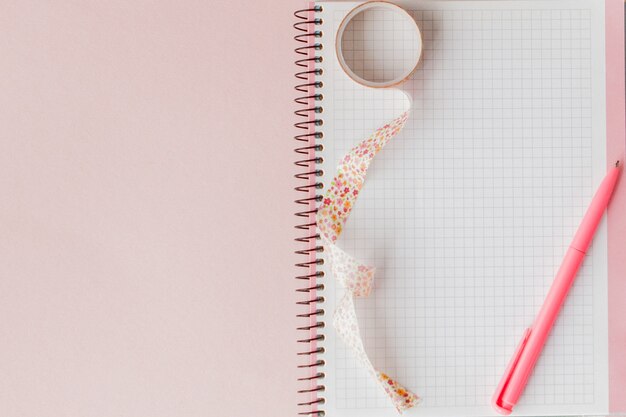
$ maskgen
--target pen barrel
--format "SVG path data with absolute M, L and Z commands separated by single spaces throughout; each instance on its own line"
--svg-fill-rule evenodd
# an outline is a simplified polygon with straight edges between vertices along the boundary
M 493 402 L 494 408 L 499 412 L 505 414 L 510 413 L 521 395 L 539 357 L 564 301 L 573 283 L 597 228 L 602 219 L 616 184 L 621 168 L 618 163 L 609 171 L 600 185 L 567 251 L 541 309 L 532 327 L 527 330 L 522 341 L 518 347 L 494 395 Z
M 502 397 L 503 403 L 513 406 L 520 397 L 551 330 L 569 290 L 584 259 L 586 254 L 571 246 L 567 251 L 541 309 L 533 324 L 530 333 L 508 382 L 507 388 Z

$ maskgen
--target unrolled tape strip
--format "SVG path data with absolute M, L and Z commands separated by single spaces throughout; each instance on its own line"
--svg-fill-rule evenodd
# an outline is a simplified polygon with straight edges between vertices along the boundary
M 338 335 L 349 348 L 364 368 L 380 385 L 400 413 L 418 404 L 421 400 L 417 395 L 404 387 L 394 378 L 373 366 L 366 352 L 360 332 L 353 299 L 368 296 L 371 292 L 375 268 L 357 260 L 336 245 L 345 223 L 363 186 L 370 163 L 385 144 L 402 130 L 410 114 L 410 103 L 402 114 L 378 129 L 367 138 L 356 145 L 339 163 L 334 177 L 325 194 L 317 214 L 317 223 L 333 277 L 347 290 L 335 309 L 332 322 Z M 377 1 L 361 4 L 350 11 L 338 27 L 336 50 L 339 62 L 348 76 L 356 82 L 367 87 L 382 88 L 395 86 L 408 79 L 416 69 L 421 56 L 422 42 L 418 26 L 411 16 L 403 9 L 390 3 Z M 354 27 L 355 33 L 365 35 L 367 30 L 371 30 L 367 18 L 381 16 L 401 32 L 402 45 L 413 45 L 409 50 L 402 53 L 402 64 L 408 64 L 399 71 L 386 71 L 385 61 L 373 66 L 371 71 L 358 64 L 359 60 L 385 59 L 384 50 L 379 49 L 385 43 L 369 39 L 362 44 L 352 36 L 348 40 L 346 30 L 357 19 L 363 19 L 361 24 Z M 386 27 L 380 32 L 374 30 L 366 35 L 389 34 Z M 373 55 L 363 49 L 373 46 Z M 396 61 L 387 63 L 395 67 Z M 363 56 L 354 57 L 357 52 Z M 380 22 L 374 21 L 372 26 Z

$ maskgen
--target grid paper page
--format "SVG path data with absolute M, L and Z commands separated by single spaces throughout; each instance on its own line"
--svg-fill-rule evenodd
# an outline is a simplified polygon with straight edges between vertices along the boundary
M 423 403 L 406 415 L 496 415 L 490 406 L 490 398 L 524 330 L 532 324 L 595 188 L 604 176 L 605 142 L 603 1 L 407 1 L 403 5 L 417 21 L 422 33 L 424 47 L 420 68 L 400 88 L 412 96 L 414 109 L 404 130 L 380 153 L 372 164 L 364 187 L 338 244 L 347 252 L 377 267 L 374 290 L 370 298 L 357 300 L 358 317 L 366 349 L 376 367 L 396 377 L 404 385 L 423 397 Z M 603 414 L 608 410 L 606 230 L 602 224 L 515 413 L 521 415 Z M 323 3 L 323 34 L 324 152 L 325 182 L 331 179 L 338 160 L 356 143 L 401 112 L 405 105 L 401 91 L 366 89 L 345 76 L 334 55 L 334 32 L 345 15 L 357 3 Z M 329 416 L 396 416 L 386 397 L 362 369 L 328 326 L 326 333 L 326 409 Z M 324 294 L 329 315 L 342 293 L 328 273 Z M 387 45 L 399 63 L 404 59 L 397 43 Z M 384 30 L 384 21 L 371 26 L 370 30 Z

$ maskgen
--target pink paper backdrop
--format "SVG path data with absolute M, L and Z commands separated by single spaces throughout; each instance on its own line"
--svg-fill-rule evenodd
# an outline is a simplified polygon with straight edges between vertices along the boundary
M 283 416 L 296 414 L 296 350 L 293 237 L 293 121 L 293 10 L 305 3 L 291 0 L 266 2 L 109 0 L 67 1 L 0 1 L 0 303 L 0 417 L 61 417 Z
M 626 344 L 626 305 L 624 301 L 626 297 L 626 261 L 624 244 L 626 232 L 626 185 L 623 172 L 615 190 L 608 208 L 609 278 L 609 306 L 609 408 L 611 412 L 623 413 L 626 409 L 626 398 L 623 394 L 626 386 L 626 362 L 624 351 Z M 625 118 L 624 55 L 624 3 L 620 0 L 606 0 L 606 28 L 607 74 L 606 78 L 607 88 L 607 168 L 613 164 L 613 160 L 624 160 L 625 142 L 624 122 Z
M 49 1 L 0 1 L 0 303 L 0 416 L 15 417 L 295 416 L 296 336 L 294 281 L 292 163 L 293 11 L 301 3 L 290 0 L 266 2 L 214 1 Z

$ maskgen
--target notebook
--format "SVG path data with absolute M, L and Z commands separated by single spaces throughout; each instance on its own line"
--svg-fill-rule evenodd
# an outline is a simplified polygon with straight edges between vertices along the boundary
M 420 67 L 404 82 L 394 88 L 372 89 L 354 82 L 339 65 L 335 45 L 337 28 L 358 2 L 316 2 L 297 14 L 299 116 L 297 177 L 302 180 L 299 208 L 301 265 L 302 340 L 301 410 L 304 415 L 392 417 L 398 415 L 383 392 L 362 367 L 331 325 L 333 312 L 345 291 L 331 276 L 316 228 L 316 208 L 341 159 L 353 146 L 403 111 L 407 93 L 413 103 L 405 127 L 376 157 L 338 243 L 343 250 L 377 267 L 372 294 L 354 303 L 364 347 L 374 366 L 389 372 L 423 400 L 404 414 L 419 416 L 497 416 L 490 404 L 492 395 L 519 340 L 538 312 L 563 256 L 595 190 L 613 159 L 624 155 L 624 119 L 623 4 L 618 1 L 570 0 L 534 1 L 444 1 L 407 0 L 395 2 L 415 19 L 423 40 Z M 626 184 L 622 178 L 603 221 L 514 414 L 519 415 L 604 415 L 626 413 L 626 317 L 624 308 L 626 267 Z M 370 12 L 355 22 L 344 46 L 365 72 L 382 71 L 366 52 L 371 34 L 381 37 L 381 54 L 403 42 L 402 30 L 383 12 Z M 386 54 L 385 59 L 403 66 L 403 56 Z

